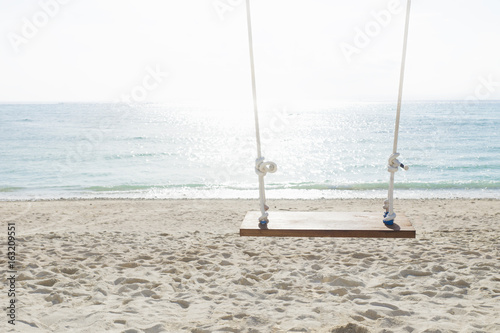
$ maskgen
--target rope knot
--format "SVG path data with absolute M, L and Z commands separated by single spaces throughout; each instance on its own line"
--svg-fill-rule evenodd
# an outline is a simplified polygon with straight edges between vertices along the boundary
M 387 211 L 389 210 L 389 202 L 390 204 L 389 200 L 385 200 L 384 203 L 383 209 Z
M 388 172 L 394 173 L 397 172 L 399 167 L 403 168 L 404 170 L 408 170 L 409 168 L 410 167 L 406 166 L 403 164 L 397 159 L 400 155 L 399 153 L 395 153 L 390 156 L 388 160 Z
M 264 162 L 264 156 L 260 158 L 256 159 L 255 166 L 255 172 L 260 176 L 265 176 L 269 171 L 269 173 L 273 173 L 277 171 L 277 167 L 276 163 L 272 162 Z

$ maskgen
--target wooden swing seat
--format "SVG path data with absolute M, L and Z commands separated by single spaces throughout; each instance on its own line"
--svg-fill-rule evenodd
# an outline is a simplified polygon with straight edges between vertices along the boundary
M 270 222 L 263 227 L 259 224 L 258 219 L 261 214 L 259 211 L 251 211 L 246 214 L 240 228 L 240 236 L 285 237 L 343 237 L 376 238 L 416 238 L 416 233 L 414 227 L 406 216 L 402 213 L 398 213 L 395 222 L 392 226 L 386 226 L 382 221 L 382 213 L 356 212 L 308 212 L 286 211 L 271 211 L 269 217 Z

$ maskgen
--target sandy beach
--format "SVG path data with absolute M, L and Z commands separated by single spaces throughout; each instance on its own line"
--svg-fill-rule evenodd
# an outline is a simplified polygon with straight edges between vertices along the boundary
M 258 208 L 255 200 L 68 200 L 0 203 L 4 234 L 0 251 L 2 277 L 7 276 L 7 223 L 16 223 L 16 261 L 18 276 L 16 282 L 17 309 L 15 332 L 194 332 L 411 332 L 500 332 L 500 201 L 491 199 L 441 199 L 437 200 L 396 200 L 395 209 L 406 214 L 417 229 L 417 239 L 264 238 L 239 237 L 239 226 L 246 212 Z M 382 211 L 382 200 L 268 200 L 271 210 L 342 211 Z M 8 303 L 5 282 L 2 294 L 3 309 Z M 4 313 L 0 327 L 11 328 Z

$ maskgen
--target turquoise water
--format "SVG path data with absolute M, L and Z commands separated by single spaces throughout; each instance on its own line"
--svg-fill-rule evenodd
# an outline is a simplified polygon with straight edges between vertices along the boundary
M 256 154 L 252 108 L 248 106 L 205 107 L 189 105 L 52 104 L 0 105 L 0 196 L 1 200 L 106 197 L 155 198 L 257 198 L 257 177 L 253 171 Z M 266 175 L 269 198 L 294 198 L 385 197 L 389 174 L 386 170 L 387 159 L 392 151 L 395 111 L 396 103 L 344 103 L 327 105 L 261 107 L 262 144 L 264 157 L 278 163 L 278 173 Z M 408 102 L 403 105 L 399 144 L 400 160 L 410 166 L 410 170 L 396 172 L 396 196 L 416 198 L 435 197 L 500 197 L 500 102 L 433 102 Z

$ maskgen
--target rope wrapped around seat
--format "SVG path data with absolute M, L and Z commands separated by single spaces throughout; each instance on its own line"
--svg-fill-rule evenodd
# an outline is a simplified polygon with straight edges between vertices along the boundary
M 394 153 L 389 157 L 388 162 L 388 170 L 391 174 L 390 186 L 389 193 L 389 199 L 385 200 L 383 208 L 385 209 L 384 217 L 383 222 L 387 225 L 392 225 L 396 216 L 393 210 L 393 206 L 392 197 L 394 182 L 394 174 L 398 171 L 400 167 L 405 170 L 409 170 L 409 166 L 406 166 L 397 159 L 401 155 L 398 153 Z
M 267 173 L 273 173 L 277 171 L 277 164 L 273 162 L 265 162 L 265 157 L 261 157 L 256 159 L 255 164 L 255 172 L 257 173 L 259 180 L 259 196 L 261 215 L 259 218 L 259 223 L 263 225 L 269 223 L 267 210 L 270 208 L 266 204 L 265 188 L 264 183 L 264 178 Z

